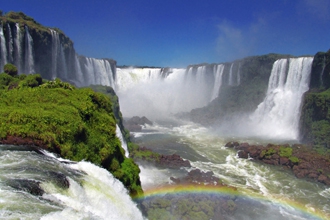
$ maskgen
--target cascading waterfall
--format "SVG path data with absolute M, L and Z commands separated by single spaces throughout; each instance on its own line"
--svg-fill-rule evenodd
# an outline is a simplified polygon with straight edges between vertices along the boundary
M 86 75 L 87 77 L 86 82 L 88 82 L 88 85 L 92 84 L 96 84 L 108 86 L 115 88 L 114 78 L 114 75 L 112 71 L 110 62 L 106 60 L 101 59 L 87 58 L 86 57 L 86 62 L 84 67 L 86 71 Z
M 240 85 L 241 78 L 240 74 L 242 73 L 240 73 L 241 63 L 239 63 L 237 74 L 237 86 Z
M 68 79 L 67 72 L 67 67 L 66 60 L 64 54 L 63 48 L 61 44 L 58 32 L 54 30 L 50 29 L 50 30 L 52 37 L 52 56 L 51 73 L 52 79 L 56 79 L 54 78 L 59 77 L 63 79 L 63 80 L 67 80 Z
M 75 61 L 74 59 L 75 65 L 74 63 L 75 69 L 76 74 L 77 72 L 76 76 L 77 76 L 75 80 L 78 87 L 79 86 L 83 86 L 84 84 L 84 78 L 83 73 L 81 69 L 80 63 L 78 57 L 78 56 L 76 53 L 74 57 Z
M 39 219 L 45 220 L 62 219 L 144 219 L 136 205 L 131 199 L 122 183 L 116 179 L 106 170 L 88 162 L 79 162 L 77 163 L 59 158 L 48 152 L 44 151 L 40 154 L 25 146 L 16 146 L 0 145 L 0 207 L 0 219 Z
M 323 86 L 323 75 L 325 70 L 326 64 L 326 58 L 324 55 L 323 59 L 322 68 L 321 72 L 320 77 L 321 86 Z
M 123 137 L 123 135 L 119 126 L 116 123 L 116 134 L 117 138 L 121 141 L 121 145 L 124 150 L 125 150 L 125 156 L 128 157 L 129 157 L 129 153 L 126 141 L 125 140 Z
M 9 45 L 8 43 L 8 58 L 9 62 L 14 62 L 13 53 L 14 49 L 13 47 L 14 45 L 13 40 L 12 33 L 9 23 L 7 23 L 7 29 L 8 31 L 7 32 Z
M 229 75 L 228 84 L 230 86 L 234 85 L 233 84 L 233 69 L 234 63 L 232 63 L 230 67 Z
M 29 32 L 29 30 L 27 26 L 25 26 L 25 63 L 24 73 L 28 74 L 33 73 L 35 73 L 34 64 L 33 44 L 33 40 Z
M 6 43 L 3 30 L 3 26 L 1 23 L 0 28 L 0 37 L 1 49 L 0 54 L 1 52 L 1 60 L 0 64 L 1 72 L 4 66 L 7 62 L 7 52 Z
M 231 85 L 235 86 L 240 84 L 240 76 L 238 72 L 240 68 L 234 68 L 234 64 L 231 64 L 231 73 L 225 71 L 225 63 L 211 66 L 205 65 L 195 66 L 191 66 L 186 69 L 169 69 L 166 73 L 160 68 L 117 68 L 116 81 L 116 85 L 115 89 L 119 97 L 120 104 L 125 116 L 144 115 L 153 115 L 157 112 L 161 115 L 170 113 L 173 114 L 180 112 L 186 112 L 195 108 L 199 108 L 205 106 L 219 95 L 220 89 L 223 83 L 228 84 L 228 79 L 224 83 L 223 79 L 225 74 L 231 75 Z M 130 106 L 134 106 L 136 109 L 130 111 Z M 148 105 L 148 109 L 144 108 Z
M 214 71 L 213 69 L 215 81 L 214 82 L 213 90 L 211 98 L 210 102 L 211 101 L 218 97 L 219 91 L 221 87 L 222 83 L 222 77 L 224 70 L 224 66 L 223 64 L 219 64 L 214 66 Z
M 17 68 L 19 73 L 21 73 L 22 69 L 21 64 L 22 66 L 22 48 L 21 32 L 20 27 L 18 23 L 16 23 L 15 26 L 16 27 L 15 32 L 14 49 L 16 52 L 14 57 L 16 62 L 14 62 Z
M 262 103 L 258 107 L 251 117 L 252 120 L 257 124 L 255 128 L 258 135 L 263 135 L 267 137 L 290 139 L 298 139 L 298 129 L 300 114 L 300 108 L 302 100 L 302 96 L 309 88 L 310 75 L 313 58 L 309 57 L 303 57 L 299 58 L 281 59 L 274 63 L 269 81 L 268 89 L 266 97 Z

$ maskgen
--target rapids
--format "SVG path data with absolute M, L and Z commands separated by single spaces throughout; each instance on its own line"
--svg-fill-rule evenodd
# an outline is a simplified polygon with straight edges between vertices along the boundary
M 52 154 L 45 151 L 40 152 L 23 146 L 14 146 L 0 145 L 0 219 L 63 219 L 143 219 L 142 214 L 131 199 L 122 183 L 116 179 L 106 170 L 87 162 L 82 161 L 77 163 L 59 158 Z
M 165 154 L 171 154 L 175 153 L 181 155 L 184 159 L 189 159 L 193 167 L 199 168 L 204 171 L 211 171 L 225 183 L 231 186 L 235 186 L 242 197 L 237 201 L 242 207 L 233 215 L 233 219 L 325 219 L 330 218 L 330 207 L 329 203 L 330 197 L 329 188 L 322 184 L 296 178 L 293 174 L 283 168 L 274 166 L 257 163 L 251 160 L 238 158 L 236 151 L 224 147 L 225 143 L 231 140 L 220 136 L 207 128 L 191 123 L 171 126 L 165 126 L 158 124 L 151 127 L 147 126 L 146 131 L 135 133 L 134 141 L 144 146 L 150 147 L 154 151 Z M 156 189 L 162 191 L 162 195 L 166 193 L 165 185 L 171 184 L 170 176 L 179 177 L 189 170 L 176 171 L 168 169 L 157 169 L 153 167 L 143 166 L 141 170 L 141 179 L 143 189 L 147 192 L 152 191 Z M 248 139 L 243 139 L 240 141 L 247 141 L 251 143 L 258 143 L 258 140 Z M 253 213 L 248 211 L 254 209 Z M 160 188 L 164 187 L 163 192 Z

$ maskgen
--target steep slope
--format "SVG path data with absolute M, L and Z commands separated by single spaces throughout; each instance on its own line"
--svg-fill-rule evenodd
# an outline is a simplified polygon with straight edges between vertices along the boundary
M 3 72 L 0 76 L 0 115 L 1 120 L 0 135 L 0 143 L 9 144 L 35 145 L 57 153 L 66 158 L 77 161 L 85 160 L 90 161 L 107 169 L 125 185 L 131 194 L 137 194 L 142 192 L 139 176 L 139 169 L 132 159 L 126 158 L 121 143 L 116 134 L 116 120 L 110 99 L 101 93 L 97 93 L 88 88 L 78 89 L 71 85 L 63 82 L 58 79 L 54 81 L 49 81 L 43 80 L 39 74 L 11 76 Z

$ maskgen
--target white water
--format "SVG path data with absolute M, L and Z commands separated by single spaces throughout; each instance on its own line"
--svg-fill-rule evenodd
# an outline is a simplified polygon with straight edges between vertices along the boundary
M 7 23 L 7 29 L 11 31 L 8 31 L 8 36 L 9 42 L 8 49 L 9 47 L 8 54 L 8 58 L 9 62 L 13 62 L 14 61 L 13 57 L 13 53 L 14 49 L 13 46 L 14 46 L 12 34 L 11 29 L 9 23 Z
M 66 159 L 64 164 L 60 158 L 56 158 L 53 154 L 47 153 L 48 156 L 40 155 L 30 151 L 25 151 L 23 147 L 19 149 L 13 146 L 11 147 L 0 145 L 0 219 L 69 219 L 144 219 L 140 211 L 139 211 L 121 182 L 116 179 L 106 170 L 87 162 L 72 163 Z M 40 186 L 44 190 L 44 194 L 40 196 L 33 195 L 21 189 L 15 189 L 10 186 L 18 180 L 24 180 L 37 181 L 41 182 Z M 70 184 L 68 189 L 63 188 L 58 186 L 55 181 L 58 176 L 53 177 L 52 173 L 58 173 L 67 178 Z
M 204 127 L 192 123 L 171 127 L 164 127 L 156 125 L 147 129 L 157 129 L 158 133 L 152 133 L 140 134 L 137 139 L 142 145 L 163 153 L 173 154 L 174 153 L 181 155 L 186 159 L 190 159 L 191 165 L 204 171 L 211 171 L 225 183 L 229 185 L 237 187 L 240 193 L 251 199 L 251 203 L 245 204 L 247 206 L 242 213 L 235 214 L 234 219 L 319 219 L 313 216 L 318 212 L 322 212 L 324 216 L 330 217 L 330 206 L 328 202 L 330 198 L 330 193 L 329 188 L 322 184 L 296 178 L 292 173 L 279 167 L 257 163 L 249 159 L 242 159 L 237 157 L 237 151 L 223 147 L 227 141 L 220 134 L 216 134 Z M 170 183 L 170 176 L 178 177 L 177 173 L 162 169 L 158 170 L 151 167 L 143 167 L 141 170 L 141 182 L 145 189 L 149 189 Z M 157 148 L 155 142 L 156 135 L 160 146 L 168 146 L 167 149 Z M 171 142 L 174 140 L 188 147 L 179 147 Z M 306 215 L 297 208 L 297 204 L 302 209 L 311 214 Z M 255 206 L 256 202 L 262 202 L 265 204 L 261 207 Z M 177 138 L 173 139 L 165 138 L 169 135 Z M 240 140 L 252 142 L 255 140 Z M 247 210 L 254 210 L 251 214 Z M 265 207 L 268 211 L 261 209 Z M 164 134 L 163 138 L 159 135 Z M 164 143 L 164 139 L 168 141 Z
M 232 63 L 230 67 L 229 75 L 228 84 L 230 86 L 234 85 L 233 84 L 233 69 L 234 63 Z
M 125 140 L 123 137 L 122 133 L 119 126 L 116 123 L 116 134 L 117 138 L 121 141 L 121 145 L 122 147 L 125 151 L 125 156 L 128 157 L 129 157 L 129 153 L 126 141 Z
M 27 26 L 25 26 L 25 63 L 24 61 L 25 65 L 24 72 L 26 74 L 35 73 L 34 62 L 33 45 L 33 40 L 29 32 L 29 30 Z
M 52 37 L 52 52 L 51 71 L 52 79 L 54 79 L 57 77 L 59 77 L 65 80 L 67 80 L 68 79 L 67 66 L 62 45 L 60 41 L 59 33 L 57 31 L 50 29 L 50 30 Z
M 222 77 L 224 69 L 224 65 L 222 64 L 218 64 L 220 65 L 215 65 L 214 68 L 214 76 L 215 80 L 212 94 L 211 99 L 211 101 L 216 98 L 218 97 L 220 88 L 221 88 L 222 82 Z
M 85 58 L 86 62 L 84 66 L 85 73 L 86 79 L 85 84 L 87 85 L 94 84 L 110 86 L 114 88 L 115 88 L 114 79 L 114 74 L 112 73 L 111 66 L 110 62 L 108 60 L 89 58 Z
M 145 115 L 151 119 L 156 118 L 165 118 L 173 114 L 180 112 L 189 111 L 192 109 L 205 106 L 212 100 L 217 97 L 222 83 L 222 77 L 225 65 L 221 64 L 214 67 L 214 71 L 208 73 L 205 66 L 193 67 L 186 69 L 170 69 L 170 74 L 166 76 L 163 69 L 159 68 L 117 68 L 116 81 L 116 91 L 118 95 L 123 114 L 127 117 L 138 115 L 142 116 Z M 210 84 L 210 77 L 214 79 L 211 85 Z
M 4 26 L 0 25 L 0 37 L 1 49 L 0 54 L 1 52 L 0 57 L 1 57 L 0 68 L 2 72 L 4 66 L 7 62 L 7 51 L 5 39 L 3 31 L 3 27 Z
M 298 130 L 300 114 L 300 109 L 303 95 L 309 88 L 311 65 L 314 58 L 306 57 L 297 58 L 283 59 L 279 60 L 274 63 L 269 82 L 267 94 L 264 100 L 258 107 L 251 118 L 256 127 L 259 136 L 286 139 L 298 139 Z
M 16 27 L 15 31 L 16 35 L 14 39 L 15 39 L 14 41 L 15 57 L 15 61 L 17 61 L 13 64 L 15 64 L 17 68 L 19 73 L 22 71 L 22 44 L 21 46 L 22 42 L 21 33 L 20 27 L 18 23 L 16 23 L 15 27 Z

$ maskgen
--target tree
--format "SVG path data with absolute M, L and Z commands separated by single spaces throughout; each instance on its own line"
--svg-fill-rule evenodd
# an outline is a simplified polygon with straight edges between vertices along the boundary
M 16 66 L 10 63 L 9 63 L 5 65 L 4 68 L 4 72 L 11 76 L 14 76 L 18 75 L 18 71 Z

